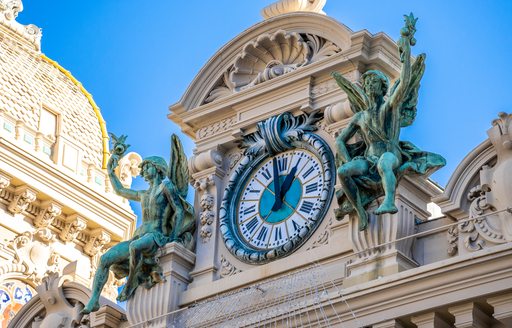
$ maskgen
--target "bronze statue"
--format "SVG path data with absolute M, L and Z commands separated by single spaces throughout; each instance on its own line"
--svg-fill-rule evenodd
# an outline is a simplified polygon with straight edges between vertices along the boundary
M 446 164 L 442 156 L 422 151 L 409 142 L 399 141 L 400 129 L 413 123 L 416 115 L 416 109 L 419 86 L 425 67 L 425 54 L 420 54 L 411 66 L 411 48 L 416 42 L 414 35 L 416 31 L 415 25 L 417 20 L 412 13 L 405 16 L 405 27 L 400 30 L 401 36 L 398 47 L 402 68 L 400 76 L 388 94 L 389 80 L 385 74 L 377 70 L 369 70 L 360 77 L 362 88 L 346 79 L 339 73 L 332 74 L 340 88 L 347 94 L 351 107 L 355 114 L 350 121 L 347 127 L 342 130 L 336 140 L 338 152 L 338 175 L 343 189 L 338 196 L 340 207 L 335 215 L 341 220 L 344 215 L 355 211 L 359 218 L 359 230 L 365 230 L 368 224 L 367 206 L 380 196 L 385 195 L 382 204 L 375 210 L 375 214 L 395 213 L 399 210 L 395 205 L 395 193 L 399 179 L 405 174 L 429 174 Z M 357 133 L 362 140 L 351 145 L 347 142 Z
M 172 135 L 170 162 L 169 167 L 163 158 L 155 156 L 146 158 L 141 164 L 141 176 L 149 183 L 149 188 L 141 192 L 123 187 L 120 181 L 114 172 L 119 160 L 124 154 L 129 146 L 125 144 L 126 136 L 116 137 L 111 135 L 114 142 L 112 153 L 107 166 L 108 174 L 115 192 L 119 195 L 130 200 L 139 201 L 142 207 L 142 224 L 138 227 L 130 240 L 121 242 L 109 249 L 100 259 L 99 265 L 94 278 L 91 299 L 81 313 L 89 313 L 99 310 L 99 298 L 102 290 L 108 278 L 109 269 L 113 271 L 117 279 L 128 277 L 124 288 L 118 297 L 118 301 L 124 301 L 131 297 L 139 285 L 150 288 L 162 280 L 161 271 L 154 257 L 159 248 L 170 242 L 177 242 L 183 244 L 188 250 L 194 250 L 194 240 L 195 223 L 193 207 L 186 200 L 189 177 L 187 162 L 181 142 L 176 135 Z

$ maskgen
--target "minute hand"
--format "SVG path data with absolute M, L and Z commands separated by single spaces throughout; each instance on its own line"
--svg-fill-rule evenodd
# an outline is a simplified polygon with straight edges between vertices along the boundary
M 282 185 L 281 184 L 280 196 L 281 201 L 285 196 L 287 192 L 290 188 L 292 184 L 294 179 L 295 179 L 295 175 L 297 171 L 300 160 L 299 160 L 295 166 L 291 169 L 290 173 L 286 176 L 284 181 Z

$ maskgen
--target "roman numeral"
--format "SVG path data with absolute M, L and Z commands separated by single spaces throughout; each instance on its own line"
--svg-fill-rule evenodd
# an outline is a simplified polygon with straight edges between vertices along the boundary
M 250 214 L 256 211 L 256 205 L 253 205 L 249 207 L 243 211 L 243 214 L 246 215 Z
M 316 182 L 312 183 L 306 186 L 306 193 L 310 193 L 318 190 L 318 184 L 319 183 Z
M 255 217 L 247 223 L 246 228 L 249 232 L 250 233 L 252 234 L 256 227 L 258 223 L 258 219 Z
M 302 174 L 302 178 L 305 179 L 314 171 L 314 167 L 310 167 L 309 169 Z
M 293 219 L 292 222 L 292 223 L 294 231 L 296 231 L 300 229 L 299 223 L 298 225 Z
M 261 190 L 254 189 L 250 189 L 249 192 L 250 193 L 260 193 Z
M 281 172 L 287 170 L 288 164 L 288 158 L 286 157 L 279 159 L 278 163 L 279 171 Z
M 309 201 L 304 201 L 299 210 L 299 211 L 304 213 L 307 214 L 312 210 L 314 203 Z
M 268 228 L 265 226 L 263 226 L 259 232 L 256 238 L 259 242 L 266 240 L 267 235 L 268 231 Z
M 274 241 L 276 242 L 281 239 L 282 239 L 282 232 L 281 227 L 277 227 L 275 228 Z
M 263 177 L 264 176 L 266 180 L 269 180 L 271 178 L 271 174 L 268 169 L 269 168 L 264 168 L 266 169 L 263 169 L 261 173 L 262 173 Z

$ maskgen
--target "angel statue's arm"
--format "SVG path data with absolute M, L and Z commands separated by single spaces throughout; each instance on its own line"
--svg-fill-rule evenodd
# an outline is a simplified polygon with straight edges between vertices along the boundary
M 415 25 L 417 18 L 414 18 L 412 12 L 409 16 L 405 15 L 405 26 L 400 30 L 401 36 L 398 42 L 400 57 L 402 64 L 402 68 L 400 76 L 400 83 L 394 91 L 389 98 L 389 103 L 392 109 L 399 110 L 400 106 L 407 95 L 407 93 L 411 79 L 411 46 L 415 45 L 414 33 L 416 32 Z
M 346 94 L 351 106 L 353 112 L 356 113 L 363 110 L 367 109 L 367 103 L 366 96 L 361 88 L 356 85 L 352 83 L 344 77 L 338 72 L 332 72 L 331 75 L 336 81 L 338 85 Z
M 350 162 L 352 159 L 350 155 L 346 146 L 347 141 L 357 132 L 357 126 L 355 122 L 358 120 L 360 114 L 356 113 L 354 117 L 351 120 L 346 128 L 344 128 L 336 139 L 336 143 L 338 154 L 343 162 L 344 163 Z
M 108 161 L 107 166 L 108 175 L 114 190 L 119 196 L 129 199 L 129 200 L 140 201 L 140 196 L 139 192 L 131 189 L 125 188 L 115 173 L 115 168 L 118 166 L 119 156 L 113 153 Z

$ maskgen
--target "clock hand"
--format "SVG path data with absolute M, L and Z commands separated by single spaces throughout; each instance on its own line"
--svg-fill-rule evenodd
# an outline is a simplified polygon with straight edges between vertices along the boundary
M 279 172 L 277 162 L 275 156 L 273 159 L 273 176 L 274 180 L 273 180 L 275 196 L 275 200 L 273 206 L 271 210 L 275 211 L 279 210 L 282 206 L 282 197 L 280 197 L 281 193 L 281 188 L 279 178 Z
M 296 164 L 285 178 L 280 190 L 280 200 L 282 201 L 285 196 L 287 192 L 290 188 L 295 178 L 295 175 L 298 169 L 298 166 L 301 160 L 301 158 L 300 157 Z

